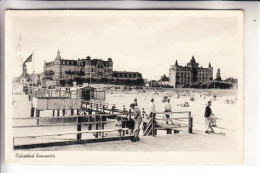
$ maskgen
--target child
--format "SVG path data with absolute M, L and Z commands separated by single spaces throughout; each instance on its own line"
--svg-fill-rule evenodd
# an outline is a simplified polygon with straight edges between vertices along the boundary
M 113 129 L 116 130 L 118 130 L 120 138 L 121 136 L 122 138 L 122 133 L 121 135 L 122 129 L 122 121 L 120 117 L 118 116 L 116 119 Z

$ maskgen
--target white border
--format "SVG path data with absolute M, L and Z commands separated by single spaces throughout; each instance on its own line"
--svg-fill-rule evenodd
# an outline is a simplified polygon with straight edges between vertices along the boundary
M 205 167 L 199 166 L 177 166 L 172 167 L 170 168 L 177 172 L 181 171 L 206 172 L 214 172 L 225 171 L 243 172 L 247 171 L 251 172 L 255 172 L 259 171 L 259 153 L 259 149 L 257 151 L 257 147 L 259 148 L 259 118 L 257 110 L 257 104 L 260 102 L 256 102 L 257 95 L 259 96 L 259 92 L 255 94 L 257 90 L 257 78 L 259 75 L 259 70 L 257 70 L 257 65 L 260 65 L 256 58 L 257 58 L 257 46 L 256 41 L 259 40 L 259 34 L 257 38 L 256 36 L 259 30 L 253 21 L 259 19 L 259 15 L 257 19 L 257 10 L 260 7 L 257 2 L 18 2 L 20 3 L 12 2 L 1 2 L 1 10 L 12 7 L 13 8 L 69 8 L 67 7 L 76 8 L 126 8 L 130 9 L 143 8 L 176 8 L 183 9 L 181 8 L 206 9 L 243 9 L 245 17 L 244 19 L 245 31 L 244 39 L 245 47 L 244 57 L 245 57 L 245 88 L 245 130 L 244 128 L 245 136 L 245 160 L 244 166 L 230 166 L 214 167 L 214 169 L 210 166 Z M 46 168 L 48 172 L 56 171 L 61 171 L 65 172 L 70 171 L 76 171 L 80 169 L 79 167 L 69 167 L 71 168 L 65 167 L 50 166 Z M 9 169 L 9 172 L 17 172 L 20 170 L 21 166 L 12 167 L 4 165 L 4 170 Z M 39 170 L 39 166 L 22 166 L 22 168 L 30 168 L 25 172 L 34 172 L 35 170 Z M 167 171 L 169 167 L 154 167 L 144 172 L 154 170 L 157 171 Z M 97 171 L 107 170 L 107 167 L 95 168 L 88 167 L 89 171 L 99 170 Z M 133 170 L 126 167 L 118 169 L 119 171 L 132 172 Z M 1 28 L 3 25 L 3 11 L 1 11 Z M 1 33 L 1 47 L 3 51 L 3 34 Z M 119 168 L 110 167 L 109 167 L 111 172 Z M 3 52 L 1 50 L 1 58 L 3 58 Z M 144 171 L 144 169 L 140 170 Z

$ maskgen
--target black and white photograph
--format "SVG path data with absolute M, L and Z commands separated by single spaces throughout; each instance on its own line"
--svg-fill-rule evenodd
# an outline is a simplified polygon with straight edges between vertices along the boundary
M 5 75 L 6 80 L 5 125 L 6 160 L 9 162 L 26 163 L 114 163 L 238 163 L 243 162 L 243 14 L 242 10 L 7 10 L 5 20 L 6 24 Z

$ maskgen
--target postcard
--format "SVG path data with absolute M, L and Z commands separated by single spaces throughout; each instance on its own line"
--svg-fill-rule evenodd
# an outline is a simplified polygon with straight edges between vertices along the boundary
M 5 129 L 5 159 L 6 163 L 45 164 L 65 163 L 72 164 L 155 164 L 243 164 L 243 104 L 243 10 L 237 10 L 7 10 L 5 14 Z

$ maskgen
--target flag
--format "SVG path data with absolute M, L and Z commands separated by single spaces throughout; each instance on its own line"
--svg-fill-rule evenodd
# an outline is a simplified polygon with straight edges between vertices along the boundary
M 33 52 L 25 61 L 24 63 L 31 62 L 32 62 L 32 58 Z

